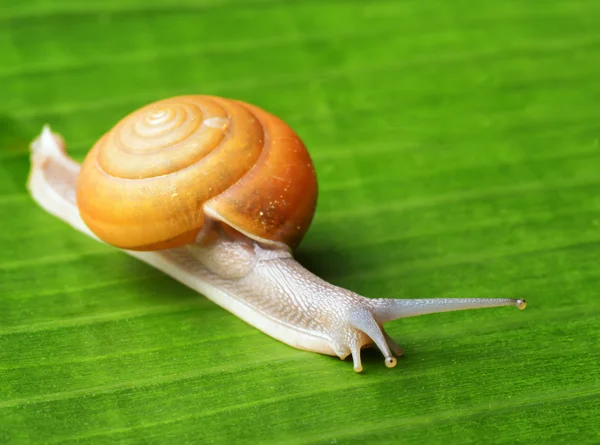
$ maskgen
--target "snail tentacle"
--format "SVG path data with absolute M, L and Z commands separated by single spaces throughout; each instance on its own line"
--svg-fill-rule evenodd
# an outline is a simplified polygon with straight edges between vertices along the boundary
M 389 347 L 395 355 L 399 357 L 403 355 L 403 351 L 401 347 L 397 344 L 395 340 L 390 337 L 382 328 L 383 333 Z

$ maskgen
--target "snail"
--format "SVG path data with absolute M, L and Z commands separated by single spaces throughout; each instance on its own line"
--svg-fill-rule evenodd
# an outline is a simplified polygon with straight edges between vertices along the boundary
M 147 263 L 193 289 L 266 334 L 295 348 L 345 359 L 351 355 L 355 372 L 362 372 L 361 349 L 375 345 L 382 352 L 387 367 L 394 367 L 403 351 L 385 331 L 383 324 L 400 318 L 438 312 L 512 305 L 524 310 L 526 300 L 503 298 L 446 298 L 412 299 L 368 298 L 326 282 L 295 261 L 294 253 L 309 227 L 316 209 L 318 190 L 315 169 L 308 151 L 300 137 L 282 120 L 259 107 L 237 100 L 205 95 L 186 95 L 159 100 L 141 107 L 122 118 L 94 144 L 81 164 L 69 157 L 62 137 L 46 125 L 30 146 L 31 167 L 26 187 L 39 206 L 92 238 L 121 250 Z

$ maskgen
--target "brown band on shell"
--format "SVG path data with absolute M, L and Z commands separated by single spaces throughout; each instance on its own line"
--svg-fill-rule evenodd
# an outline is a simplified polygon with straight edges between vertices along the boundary
M 245 107 L 257 117 L 264 129 L 265 139 L 263 152 L 250 171 L 236 183 L 208 202 L 205 207 L 208 214 L 225 222 L 264 242 L 282 243 L 293 249 L 298 246 L 311 223 L 316 208 L 317 198 L 317 181 L 313 163 L 305 146 L 296 133 L 280 119 L 253 105 L 237 102 Z

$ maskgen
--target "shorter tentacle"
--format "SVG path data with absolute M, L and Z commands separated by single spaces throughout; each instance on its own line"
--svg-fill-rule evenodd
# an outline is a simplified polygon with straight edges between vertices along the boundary
M 388 345 L 394 354 L 398 356 L 402 356 L 403 355 L 403 351 L 401 347 L 387 334 L 383 328 L 382 329 L 383 333 Z
M 368 335 L 375 343 L 385 357 L 385 363 L 388 368 L 396 367 L 397 361 L 393 356 L 382 329 L 378 323 L 375 320 L 370 312 L 366 310 L 363 310 L 351 315 L 349 321 L 352 326 Z
M 360 345 L 356 345 L 351 348 L 351 352 L 353 361 L 353 366 L 354 370 L 358 373 L 362 372 L 363 369 L 361 361 L 360 349 Z

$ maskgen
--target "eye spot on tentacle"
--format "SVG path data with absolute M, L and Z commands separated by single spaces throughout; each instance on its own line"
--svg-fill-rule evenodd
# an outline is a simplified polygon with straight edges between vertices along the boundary
M 386 367 L 391 368 L 395 367 L 397 363 L 397 360 L 393 357 L 388 357 L 385 359 L 385 363 Z

